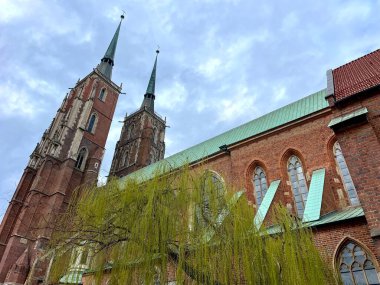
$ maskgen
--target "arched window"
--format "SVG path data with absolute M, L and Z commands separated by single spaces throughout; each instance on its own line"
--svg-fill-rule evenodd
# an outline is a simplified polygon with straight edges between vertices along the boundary
M 341 275 L 342 280 L 344 285 L 359 285 L 380 284 L 376 269 L 372 260 L 369 254 L 360 246 L 356 243 L 352 241 L 348 241 L 341 249 L 338 255 L 337 262 L 337 267 Z
M 257 206 L 260 206 L 262 201 L 263 200 L 268 188 L 267 182 L 266 175 L 263 169 L 259 166 L 258 165 L 255 169 L 253 177 L 253 181 L 255 193 L 256 198 Z
M 95 128 L 97 119 L 97 116 L 94 112 L 93 115 L 92 113 L 88 122 L 87 131 L 93 133 L 95 132 Z
M 83 147 L 79 152 L 77 158 L 75 165 L 75 168 L 82 170 L 84 168 L 85 162 L 87 156 L 87 152 L 86 148 Z
M 101 101 L 105 101 L 106 93 L 106 89 L 104 88 L 102 88 L 100 92 L 98 97 Z
M 296 207 L 296 210 L 299 217 L 302 218 L 304 211 L 305 206 L 307 199 L 308 190 L 302 166 L 300 159 L 297 156 L 293 155 L 288 159 L 288 173 L 291 184 L 292 189 Z
M 131 139 L 132 138 L 135 125 L 133 124 L 132 123 L 128 130 L 128 134 L 127 139 Z
M 123 156 L 122 163 L 122 167 L 124 167 L 128 165 L 129 156 L 129 152 L 127 151 L 125 151 Z
M 156 143 L 157 143 L 157 135 L 158 137 L 157 133 L 158 135 L 157 128 L 153 128 L 153 142 Z
M 334 146 L 333 147 L 333 151 L 335 158 L 336 163 L 338 167 L 338 171 L 340 175 L 346 191 L 350 200 L 351 205 L 355 206 L 360 204 L 357 194 L 356 189 L 354 185 L 350 174 L 345 160 L 342 151 L 338 142 L 335 142 Z
M 217 217 L 226 206 L 226 204 L 224 196 L 225 192 L 225 188 L 223 180 L 216 172 L 210 171 L 206 171 L 203 177 L 200 194 L 201 204 L 200 206 L 196 208 L 196 216 L 198 225 L 203 227 L 209 224 L 213 224 L 216 220 Z

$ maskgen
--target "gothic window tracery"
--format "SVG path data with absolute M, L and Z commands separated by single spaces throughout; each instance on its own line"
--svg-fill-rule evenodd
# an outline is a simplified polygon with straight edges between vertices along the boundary
M 297 156 L 293 155 L 288 159 L 288 173 L 290 181 L 296 208 L 297 213 L 300 218 L 304 217 L 303 216 L 305 205 L 307 200 L 308 190 L 306 181 L 301 161 Z
M 380 284 L 376 269 L 374 265 L 373 261 L 369 254 L 360 246 L 356 243 L 350 240 L 342 247 L 338 255 L 337 263 L 337 267 L 339 271 L 344 285 L 369 285 Z
M 157 128 L 153 128 L 153 141 L 156 145 L 157 141 L 157 137 L 158 135 Z
M 100 91 L 98 98 L 102 101 L 105 101 L 106 95 L 106 89 L 104 88 L 103 87 Z
M 206 171 L 204 174 L 202 183 L 200 191 L 200 205 L 196 207 L 196 218 L 198 226 L 204 227 L 215 222 L 218 216 L 221 212 L 226 206 L 226 204 L 224 196 L 225 192 L 225 188 L 223 180 L 220 175 L 213 171 Z
M 340 175 L 345 189 L 347 193 L 350 200 L 351 205 L 355 206 L 360 205 L 360 204 L 354 183 L 353 182 L 348 168 L 345 160 L 340 146 L 338 142 L 335 142 L 334 146 L 333 147 L 333 151 L 338 170 L 339 174 Z
M 132 138 L 135 126 L 136 125 L 132 124 L 131 125 L 128 130 L 128 132 L 127 139 L 131 139 Z
M 87 156 L 87 149 L 84 147 L 79 151 L 76 162 L 74 167 L 78 169 L 83 170 Z
M 262 167 L 258 166 L 255 169 L 253 176 L 253 181 L 256 199 L 257 206 L 260 206 L 262 201 L 263 200 L 268 188 L 267 182 L 266 175 Z
M 129 156 L 129 152 L 127 151 L 125 151 L 122 159 L 122 167 L 128 166 Z
M 92 113 L 88 122 L 87 131 L 91 133 L 95 133 L 95 128 L 97 121 L 97 115 L 94 113 Z

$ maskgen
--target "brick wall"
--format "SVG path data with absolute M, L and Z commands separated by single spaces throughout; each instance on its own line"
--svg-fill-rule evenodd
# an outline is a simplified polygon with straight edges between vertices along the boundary
M 338 140 L 343 152 L 353 180 L 369 226 L 370 233 L 376 245 L 375 248 L 378 256 L 380 256 L 380 158 L 380 92 L 377 88 L 351 98 L 343 102 L 339 102 L 334 105 L 333 110 L 334 117 L 351 112 L 356 109 L 364 107 L 368 108 L 367 120 L 360 122 L 348 122 L 335 131 Z

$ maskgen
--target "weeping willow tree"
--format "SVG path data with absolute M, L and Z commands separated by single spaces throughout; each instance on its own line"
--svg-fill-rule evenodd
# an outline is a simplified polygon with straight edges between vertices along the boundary
M 256 229 L 253 223 L 254 213 L 243 192 L 223 184 L 212 175 L 190 170 L 186 167 L 169 175 L 157 175 L 154 179 L 141 183 L 128 179 L 121 183 L 115 179 L 103 187 L 83 190 L 72 202 L 68 212 L 61 217 L 58 228 L 51 243 L 56 252 L 50 276 L 52 283 L 64 274 L 69 265 L 72 250 L 79 246 L 89 251 L 92 257 L 91 270 L 99 283 L 106 273 L 112 284 L 166 284 L 168 277 L 174 269 L 176 284 L 337 284 L 334 273 L 321 257 L 313 243 L 311 230 L 304 227 L 282 207 L 275 207 L 271 217 L 274 226 L 270 232 L 263 229 Z

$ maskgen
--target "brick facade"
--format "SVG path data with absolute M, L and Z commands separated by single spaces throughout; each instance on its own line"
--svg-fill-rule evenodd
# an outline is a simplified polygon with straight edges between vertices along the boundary
M 0 229 L 0 284 L 24 284 L 28 275 L 33 276 L 32 283 L 36 284 L 44 279 L 45 271 L 51 258 L 44 258 L 46 245 L 50 238 L 55 226 L 55 220 L 58 214 L 66 209 L 73 191 L 80 191 L 80 187 L 97 182 L 101 162 L 103 157 L 105 145 L 121 87 L 114 84 L 111 80 L 112 70 L 121 21 L 106 52 L 99 65 L 88 75 L 83 79 L 78 81 L 64 99 L 50 125 L 35 148 L 26 167 L 1 224 Z
M 364 215 L 317 225 L 312 227 L 315 243 L 329 264 L 335 268 L 340 265 L 337 260 L 341 249 L 349 240 L 363 248 L 371 259 L 379 276 L 380 247 L 380 88 L 377 84 L 380 79 L 372 76 L 378 76 L 376 67 L 375 74 L 363 72 L 369 58 L 355 60 L 354 68 L 349 64 L 339 68 L 339 72 L 328 72 L 328 76 L 337 77 L 328 79 L 327 100 L 329 106 L 306 116 L 232 144 L 226 145 L 218 152 L 190 165 L 195 169 L 207 169 L 217 172 L 225 182 L 232 185 L 237 189 L 246 189 L 246 194 L 253 211 L 257 211 L 253 177 L 255 167 L 259 166 L 265 171 L 268 186 L 274 180 L 282 180 L 271 205 L 282 202 L 296 217 L 295 202 L 288 172 L 288 159 L 294 154 L 300 159 L 308 188 L 309 188 L 313 171 L 323 168 L 326 170 L 321 207 L 321 217 L 362 207 Z M 336 142 L 339 143 L 360 202 L 359 206 L 352 204 L 332 148 Z M 353 92 L 364 81 L 366 88 L 361 88 L 359 93 Z M 338 97 L 334 96 L 334 84 L 340 88 Z M 376 51 L 371 57 L 380 58 L 380 51 Z M 270 214 L 264 221 L 267 225 L 271 224 Z M 87 275 L 84 279 L 85 283 L 92 277 Z M 352 115 L 359 110 L 363 110 L 359 115 Z M 368 86 L 369 82 L 374 82 L 375 86 Z M 349 76 L 361 78 L 347 78 L 341 75 Z M 359 67 L 358 75 L 354 70 Z M 332 124 L 334 120 L 340 122 Z M 364 75 L 369 76 L 369 81 Z M 344 80 L 343 84 L 338 80 Z
M 143 107 L 125 118 L 119 140 L 116 145 L 109 176 L 122 177 L 162 159 L 163 159 L 165 151 L 165 145 L 164 141 L 165 135 L 166 122 L 154 112 L 144 107 Z

